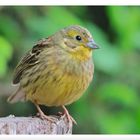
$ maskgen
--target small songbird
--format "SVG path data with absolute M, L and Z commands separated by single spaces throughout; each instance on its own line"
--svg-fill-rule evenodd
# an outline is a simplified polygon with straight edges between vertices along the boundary
M 50 116 L 45 115 L 40 108 L 39 105 L 52 106 L 60 106 L 64 109 L 64 113 L 69 121 L 76 123 L 74 119 L 71 116 L 65 106 L 70 104 L 79 99 L 83 94 L 89 85 L 92 80 L 94 69 L 92 58 L 92 50 L 99 48 L 94 41 L 91 34 L 87 29 L 82 27 L 78 25 L 72 25 L 61 30 L 57 32 L 53 35 L 47 38 L 43 39 L 33 46 L 33 48 L 25 54 L 25 55 L 18 64 L 15 70 L 13 80 L 13 84 L 17 85 L 18 89 L 15 93 L 8 98 L 9 103 L 14 103 L 18 101 L 25 101 L 29 100 L 34 103 L 37 108 L 39 114 L 41 118 L 46 119 L 51 121 Z

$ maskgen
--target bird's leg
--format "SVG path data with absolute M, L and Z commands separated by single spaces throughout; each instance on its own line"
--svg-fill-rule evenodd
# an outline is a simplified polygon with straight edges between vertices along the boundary
M 64 116 L 65 114 L 68 120 L 68 122 L 72 121 L 73 123 L 77 125 L 77 123 L 74 119 L 69 113 L 65 106 L 62 106 L 62 107 L 64 111 Z
M 41 119 L 45 119 L 53 123 L 55 123 L 55 119 L 52 119 L 54 118 L 46 115 L 45 115 L 39 106 L 39 105 L 35 103 L 35 105 L 38 111 L 38 114 L 37 114 Z

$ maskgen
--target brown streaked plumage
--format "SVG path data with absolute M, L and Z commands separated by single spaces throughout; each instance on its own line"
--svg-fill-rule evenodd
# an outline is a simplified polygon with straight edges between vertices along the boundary
M 93 76 L 93 72 L 94 68 L 92 60 L 92 50 L 98 48 L 88 30 L 78 25 L 74 25 L 63 29 L 57 32 L 53 35 L 38 42 L 21 60 L 17 66 L 14 73 L 13 84 L 18 84 L 19 87 L 16 93 L 8 98 L 8 101 L 12 103 L 22 100 L 23 101 L 29 100 L 33 102 L 36 106 L 39 112 L 41 117 L 48 119 L 50 118 L 47 116 L 40 110 L 39 105 L 54 106 L 62 106 L 69 120 L 71 119 L 75 122 L 72 117 L 68 113 L 68 112 L 64 106 L 70 104 L 79 99 L 87 88 L 91 81 Z

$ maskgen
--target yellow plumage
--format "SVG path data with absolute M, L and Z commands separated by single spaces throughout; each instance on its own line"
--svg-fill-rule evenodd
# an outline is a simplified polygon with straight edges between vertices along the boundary
M 76 26 L 71 26 L 61 30 L 50 37 L 42 40 L 35 45 L 32 50 L 27 53 L 19 63 L 16 68 L 13 83 L 15 84 L 19 84 L 19 88 L 15 95 L 12 95 L 9 99 L 10 102 L 15 102 L 19 100 L 29 100 L 37 105 L 39 104 L 49 106 L 62 106 L 70 104 L 75 101 L 79 99 L 87 88 L 92 79 L 93 75 L 93 69 L 92 54 L 92 50 L 97 47 L 92 38 L 91 34 L 85 28 L 75 25 Z
M 58 53 L 58 49 L 57 52 L 53 52 L 53 54 L 57 58 L 48 60 L 48 58 L 47 58 L 47 53 L 49 52 L 43 52 L 45 53 L 46 57 L 45 56 L 46 61 L 49 61 L 49 64 L 45 64 L 43 63 L 45 60 L 43 62 L 43 57 L 42 59 L 42 64 L 34 70 L 34 68 L 29 70 L 33 72 L 36 70 L 37 72 L 39 71 L 41 72 L 37 75 L 41 77 L 36 81 L 34 82 L 36 76 L 32 76 L 30 80 L 32 81 L 25 89 L 28 94 L 27 94 L 26 98 L 33 101 L 35 100 L 38 104 L 43 104 L 49 106 L 60 106 L 70 104 L 81 96 L 89 84 L 92 79 L 92 68 L 93 70 L 92 65 L 91 59 L 84 62 L 84 63 L 79 60 L 75 60 L 75 58 L 69 58 L 70 60 L 64 58 L 60 58 L 61 55 L 65 55 L 67 54 L 62 54 L 58 56 L 54 53 Z M 22 82 L 20 83 L 24 85 L 24 78 Z M 27 79 L 29 79 L 27 74 Z M 29 85 L 32 84 L 32 87 Z M 44 68 L 41 70 L 39 69 Z M 44 54 L 40 54 L 43 55 L 45 55 Z M 88 65 L 87 66 L 87 67 L 84 66 Z

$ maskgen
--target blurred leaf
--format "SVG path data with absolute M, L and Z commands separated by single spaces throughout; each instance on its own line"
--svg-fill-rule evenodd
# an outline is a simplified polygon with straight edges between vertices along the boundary
M 120 45 L 120 47 L 122 47 L 128 50 L 128 49 L 132 49 L 134 47 L 132 46 L 137 47 L 137 43 L 132 40 L 134 36 L 135 32 L 139 31 L 140 33 L 139 23 L 140 25 L 140 17 L 139 15 L 140 9 L 136 7 L 137 8 L 118 6 L 110 6 L 107 8 L 107 12 L 109 16 L 111 24 L 114 30 L 118 33 L 120 40 L 118 40 L 118 42 Z M 136 44 L 134 44 L 135 42 Z
M 32 18 L 26 21 L 26 25 L 29 30 L 30 28 L 30 31 L 32 34 L 34 38 L 38 38 L 38 39 L 46 36 L 47 33 L 48 35 L 49 29 L 47 24 L 47 20 L 44 18 L 40 17 L 36 18 L 37 17 L 32 17 Z
M 4 76 L 6 74 L 7 66 L 5 62 L 5 59 L 1 58 L 1 55 L 0 58 L 0 78 Z
M 13 42 L 20 38 L 20 33 L 21 35 L 20 29 L 16 21 L 10 17 L 9 17 L 5 15 L 0 15 L 0 32 L 11 42 Z
M 120 72 L 121 68 L 122 68 L 121 55 L 120 55 L 118 50 L 114 48 L 101 48 L 98 52 L 94 53 L 95 57 L 95 64 L 97 68 L 98 69 L 108 74 L 114 75 Z
M 130 20 L 130 15 L 128 9 L 128 7 L 116 6 L 109 6 L 108 8 L 107 6 L 107 11 L 110 18 L 110 20 L 112 24 L 113 27 L 114 25 L 114 29 L 118 32 L 121 31 L 123 33 L 125 33 L 123 32 L 128 30 L 129 29 L 125 26 L 130 26 L 131 21 Z M 127 22 L 130 21 L 129 23 Z
M 140 40 L 139 42 L 140 34 L 140 27 L 139 30 L 135 31 L 132 36 L 131 40 L 133 45 L 134 46 L 139 49 L 140 49 Z
M 136 131 L 137 126 L 134 119 L 133 118 L 132 114 L 129 112 L 121 112 L 114 114 L 110 114 L 104 111 L 103 111 L 99 113 L 99 110 L 97 113 L 95 111 L 94 114 L 96 113 L 97 116 L 96 117 L 96 121 L 98 121 L 99 126 L 101 130 L 99 130 L 105 134 L 128 134 L 132 133 L 130 134 L 134 134 L 136 133 L 135 129 Z
M 12 55 L 12 47 L 10 43 L 4 38 L 1 36 L 0 37 L 0 56 L 6 59 L 10 59 Z
M 82 18 L 86 18 L 84 17 L 88 15 L 87 14 L 88 7 L 84 6 L 72 6 L 70 7 L 68 6 L 69 9 L 67 10 L 74 12 L 72 13 L 78 17 Z M 66 6 L 65 8 L 67 8 Z
M 139 105 L 139 100 L 137 94 L 137 92 L 132 88 L 120 83 L 116 83 L 115 82 L 111 83 L 107 83 L 103 85 L 98 89 L 96 97 L 96 102 L 98 101 L 99 103 L 94 105 L 94 108 L 91 110 L 93 115 L 96 114 L 95 119 L 98 123 L 99 127 L 101 130 L 99 131 L 109 134 L 123 134 L 136 133 L 140 130 L 137 129 L 138 124 L 138 120 L 135 120 L 136 116 L 133 115 L 133 113 L 135 114 L 137 113 L 137 109 L 136 109 Z
M 68 26 L 69 25 L 78 24 L 82 25 L 84 23 L 80 21 L 82 20 L 78 20 L 80 19 L 77 17 L 65 8 L 63 7 L 52 7 L 48 9 L 48 16 L 52 21 L 53 22 L 57 24 L 58 27 L 60 25 L 62 27 Z
M 137 104 L 138 103 L 137 94 L 132 88 L 127 86 L 120 83 L 107 83 L 103 85 L 99 88 L 98 92 L 99 96 L 100 94 L 102 95 L 98 97 L 105 102 L 115 103 L 119 103 L 120 105 L 124 105 L 129 107 L 130 106 L 134 106 L 134 108 Z
M 4 76 L 6 72 L 7 68 L 7 63 L 10 58 L 11 58 L 12 54 L 12 47 L 10 43 L 4 38 L 0 36 L 0 77 Z

